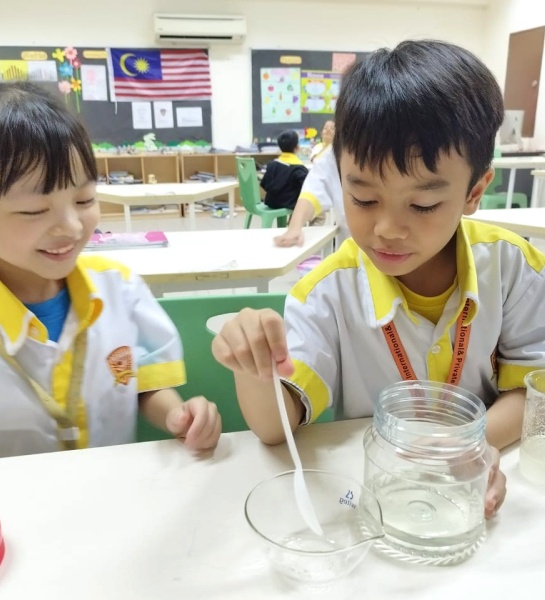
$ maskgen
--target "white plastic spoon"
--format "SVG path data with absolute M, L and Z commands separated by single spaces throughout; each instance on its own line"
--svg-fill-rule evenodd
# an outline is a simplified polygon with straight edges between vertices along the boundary
M 278 374 L 275 361 L 273 359 L 272 364 L 273 379 L 277 402 L 287 443 L 295 467 L 294 474 L 294 491 L 297 505 L 302 517 L 309 528 L 317 535 L 323 536 L 323 531 L 319 522 L 304 478 L 302 464 L 297 449 L 289 421 L 286 408 L 280 380 Z

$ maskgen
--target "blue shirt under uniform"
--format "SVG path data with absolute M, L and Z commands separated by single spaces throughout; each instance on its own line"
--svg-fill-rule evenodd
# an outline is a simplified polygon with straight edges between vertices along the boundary
M 36 315 L 36 316 L 46 327 L 51 341 L 57 342 L 59 338 L 70 307 L 70 298 L 67 287 L 64 287 L 56 296 L 43 302 L 35 303 L 25 303 L 25 306 Z

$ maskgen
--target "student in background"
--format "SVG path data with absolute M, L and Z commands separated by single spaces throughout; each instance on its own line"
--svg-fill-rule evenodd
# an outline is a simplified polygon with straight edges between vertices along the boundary
M 277 141 L 281 154 L 278 158 L 268 163 L 265 173 L 261 181 L 261 186 L 266 192 L 264 203 L 272 209 L 283 208 L 294 209 L 308 171 L 296 154 L 299 143 L 298 133 L 293 130 L 285 130 L 278 136 Z
M 181 344 L 176 329 L 141 279 L 122 265 L 95 255 L 80 255 L 99 220 L 99 207 L 95 195 L 97 173 L 95 159 L 87 132 L 64 105 L 38 87 L 28 82 L 5 82 L 0 87 L 0 457 L 134 442 L 138 410 L 153 424 L 181 438 L 190 449 L 206 449 L 216 446 L 222 425 L 215 405 L 200 396 L 183 402 L 173 388 L 186 382 Z
M 317 159 L 321 157 L 323 153 L 332 143 L 334 138 L 335 128 L 335 124 L 333 120 L 329 120 L 324 123 L 321 132 L 321 141 L 316 144 L 312 149 L 310 157 L 311 162 L 313 162 Z
M 336 239 L 337 247 L 350 236 L 347 225 L 343 203 L 341 183 L 333 149 L 330 145 L 324 151 L 320 158 L 314 162 L 313 166 L 305 180 L 293 213 L 290 218 L 287 231 L 273 239 L 276 245 L 282 247 L 290 247 L 296 245 L 302 245 L 304 241 L 303 228 L 307 223 L 319 224 L 316 219 L 332 209 L 339 232 Z
M 336 109 L 336 131 L 333 145 L 341 176 L 345 213 L 352 237 L 296 284 L 286 301 L 284 318 L 270 310 L 244 310 L 226 323 L 212 344 L 215 358 L 234 372 L 240 407 L 248 425 L 264 441 L 273 445 L 285 440 L 272 381 L 272 360 L 282 379 L 284 397 L 292 428 L 312 422 L 329 406 L 339 418 L 371 417 L 375 401 L 383 388 L 404 379 L 432 380 L 461 386 L 481 398 L 487 407 L 486 436 L 492 447 L 502 449 L 520 438 L 525 398 L 524 376 L 545 366 L 545 256 L 519 236 L 497 227 L 462 217 L 473 214 L 494 173 L 491 167 L 495 137 L 504 115 L 502 92 L 489 69 L 472 53 L 449 43 L 423 40 L 403 42 L 392 50 L 379 49 L 345 72 Z M 486 517 L 493 516 L 503 501 L 506 487 L 496 448 L 486 500 Z M 390 348 L 395 335 L 395 350 Z

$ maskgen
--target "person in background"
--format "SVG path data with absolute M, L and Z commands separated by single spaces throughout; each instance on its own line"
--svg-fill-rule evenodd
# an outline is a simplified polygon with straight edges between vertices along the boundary
M 324 151 L 320 158 L 314 162 L 304 182 L 294 210 L 291 216 L 286 232 L 274 238 L 275 245 L 282 247 L 290 247 L 296 245 L 302 245 L 304 241 L 303 227 L 308 223 L 316 225 L 325 223 L 325 213 L 330 210 L 333 212 L 339 232 L 336 238 L 336 247 L 338 248 L 344 240 L 351 236 L 347 226 L 342 196 L 342 191 L 338 168 L 332 146 L 328 146 Z
M 321 157 L 323 152 L 332 144 L 334 136 L 335 130 L 335 124 L 333 120 L 329 120 L 324 123 L 321 132 L 321 141 L 316 144 L 312 149 L 310 157 L 311 162 L 313 162 L 317 159 Z
M 297 132 L 293 130 L 285 130 L 276 139 L 281 152 L 280 156 L 267 164 L 266 171 L 260 183 L 266 193 L 264 201 L 267 206 L 274 209 L 281 208 L 294 209 L 308 171 L 296 154 L 299 144 L 299 138 Z
M 138 411 L 156 426 L 183 440 L 188 448 L 198 450 L 214 448 L 221 432 L 221 420 L 215 405 L 200 396 L 183 401 L 173 388 L 186 382 L 181 343 L 175 327 L 142 280 L 123 265 L 92 254 L 80 255 L 99 222 L 99 206 L 95 196 L 97 169 L 92 147 L 86 131 L 64 104 L 30 82 L 4 82 L 0 89 L 0 457 L 128 443 L 134 441 Z
M 520 439 L 525 398 L 525 375 L 545 366 L 545 255 L 515 233 L 464 217 L 474 214 L 493 175 L 492 162 L 495 137 L 504 115 L 502 92 L 489 69 L 469 51 L 446 42 L 423 40 L 403 42 L 393 49 L 378 49 L 345 72 L 336 108 L 336 131 L 333 146 L 340 173 L 346 218 L 352 237 L 298 282 L 287 298 L 283 317 L 271 310 L 244 310 L 225 324 L 212 343 L 215 359 L 234 372 L 238 399 L 245 421 L 262 441 L 275 445 L 285 438 L 277 407 L 272 376 L 273 361 L 282 380 L 284 398 L 292 430 L 312 422 L 329 407 L 337 418 L 371 417 L 377 397 L 386 386 L 404 380 L 428 380 L 460 386 L 481 398 L 486 407 L 486 437 L 495 454 L 485 504 L 485 516 L 492 517 L 505 499 L 505 477 L 499 469 L 499 450 Z

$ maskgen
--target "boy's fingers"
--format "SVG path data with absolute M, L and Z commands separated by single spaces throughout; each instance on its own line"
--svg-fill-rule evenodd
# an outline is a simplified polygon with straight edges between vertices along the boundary
M 267 309 L 258 312 L 259 322 L 257 326 L 249 327 L 245 326 L 245 333 L 249 343 L 256 368 L 261 379 L 270 380 L 272 376 L 271 360 L 273 357 L 276 362 L 283 362 L 287 357 L 287 346 L 283 321 L 279 314 L 272 310 Z
M 240 364 L 232 351 L 231 347 L 227 340 L 220 334 L 215 336 L 212 342 L 212 353 L 215 359 L 222 365 L 233 371 L 242 371 L 242 365 Z

